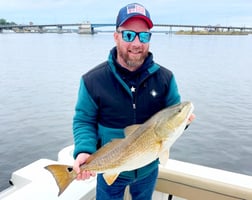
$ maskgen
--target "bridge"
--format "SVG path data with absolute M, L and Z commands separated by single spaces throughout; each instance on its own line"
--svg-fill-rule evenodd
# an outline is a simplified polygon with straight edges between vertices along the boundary
M 92 34 L 95 32 L 94 29 L 100 27 L 115 27 L 115 24 L 97 23 L 84 22 L 84 23 L 61 24 L 45 24 L 37 25 L 33 24 L 25 25 L 0 25 L 0 34 L 4 30 L 11 30 L 17 32 L 30 32 L 47 33 L 50 28 L 54 28 L 55 31 L 55 28 L 57 33 L 63 33 L 64 31 L 63 27 L 76 27 L 79 29 L 78 33 Z M 189 29 L 193 32 L 197 29 L 202 29 L 207 30 L 218 31 L 222 30 L 223 31 L 234 31 L 247 32 L 252 33 L 252 27 L 248 27 L 242 26 L 244 27 L 236 26 L 222 26 L 218 25 L 214 26 L 210 25 L 188 25 L 166 24 L 154 24 L 154 27 L 167 27 L 170 29 L 167 31 L 172 31 L 172 28 L 181 28 L 181 29 L 185 28 Z

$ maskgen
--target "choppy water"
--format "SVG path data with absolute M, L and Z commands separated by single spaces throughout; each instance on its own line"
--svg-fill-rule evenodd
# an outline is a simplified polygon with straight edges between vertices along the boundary
M 94 66 L 107 59 L 108 52 L 114 44 L 111 32 L 93 35 L 63 34 L 0 34 L 0 165 L 0 191 L 8 186 L 8 181 L 13 171 L 41 158 L 57 159 L 57 152 L 73 142 L 71 127 L 80 76 Z M 246 174 L 252 175 L 252 131 L 252 80 L 251 76 L 252 70 L 252 35 L 246 36 L 193 36 L 154 34 L 152 38 L 151 49 L 157 62 L 171 69 L 175 74 L 183 100 L 190 100 L 194 103 L 197 119 L 179 140 L 174 145 L 171 152 L 171 158 Z

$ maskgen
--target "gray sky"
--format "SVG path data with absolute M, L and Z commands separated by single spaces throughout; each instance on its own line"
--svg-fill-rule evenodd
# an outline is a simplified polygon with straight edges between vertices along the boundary
M 32 21 L 35 24 L 71 23 L 80 23 L 85 21 L 89 21 L 92 23 L 115 23 L 115 19 L 119 9 L 124 5 L 137 1 L 115 0 L 36 0 L 0 0 L 0 18 L 3 18 L 10 22 L 12 21 L 18 24 L 27 24 Z M 154 23 L 177 24 L 215 25 L 219 24 L 226 26 L 241 26 L 252 27 L 252 0 L 152 0 L 140 0 L 136 2 L 143 4 L 149 11 Z

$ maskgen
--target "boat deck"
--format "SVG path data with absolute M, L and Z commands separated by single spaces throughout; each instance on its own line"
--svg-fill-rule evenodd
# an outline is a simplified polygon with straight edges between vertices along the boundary
M 82 181 L 74 181 L 60 197 L 57 196 L 58 190 L 56 183 L 51 175 L 48 171 L 44 169 L 44 166 L 58 162 L 51 160 L 45 159 L 41 159 L 25 167 L 18 170 L 13 173 L 11 178 L 11 182 L 13 182 L 13 186 L 12 186 L 0 193 L 0 200 L 15 200 L 19 199 L 32 200 L 34 199 L 39 200 L 67 200 L 71 199 L 80 200 L 95 200 L 95 194 L 96 178 L 91 178 L 90 180 Z M 168 200 L 168 195 L 160 192 L 156 192 L 153 196 L 153 200 Z M 130 200 L 131 198 L 126 191 L 125 200 Z M 182 200 L 184 199 L 174 197 L 173 200 Z
M 173 194 L 174 196 L 171 200 L 211 200 L 215 199 L 222 200 L 252 200 L 252 176 L 244 175 L 197 165 L 169 159 L 167 166 L 163 167 L 160 166 L 156 189 L 153 196 L 153 200 L 168 200 L 168 194 Z M 72 147 L 70 146 L 59 152 L 58 161 L 55 161 L 47 159 L 41 159 L 30 164 L 12 173 L 11 181 L 14 185 L 0 193 L 0 199 L 5 200 L 15 200 L 20 199 L 31 200 L 35 199 L 40 200 L 48 199 L 46 200 L 67 200 L 71 199 L 78 200 L 95 200 L 95 193 L 96 179 L 94 178 L 84 181 L 73 181 L 60 197 L 58 197 L 58 187 L 53 177 L 48 171 L 44 169 L 44 166 L 57 163 L 60 164 L 73 164 L 72 151 Z M 125 200 L 131 200 L 130 195 L 126 191 Z

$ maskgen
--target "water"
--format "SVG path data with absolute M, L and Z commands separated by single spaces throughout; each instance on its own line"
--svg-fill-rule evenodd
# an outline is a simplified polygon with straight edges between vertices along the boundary
M 57 159 L 57 154 L 59 150 L 73 143 L 71 126 L 80 78 L 82 74 L 94 66 L 107 59 L 108 52 L 114 44 L 111 32 L 93 35 L 63 34 L 0 34 L 0 156 L 0 191 L 9 186 L 8 182 L 12 172 L 40 158 Z M 240 173 L 252 175 L 252 139 L 251 135 L 252 125 L 252 81 L 251 77 L 252 67 L 252 35 L 246 36 L 193 36 L 154 34 L 152 38 L 151 49 L 157 62 L 171 69 L 175 74 L 183 100 L 191 100 L 194 104 L 197 118 L 181 138 L 176 142 L 171 151 L 171 158 Z

